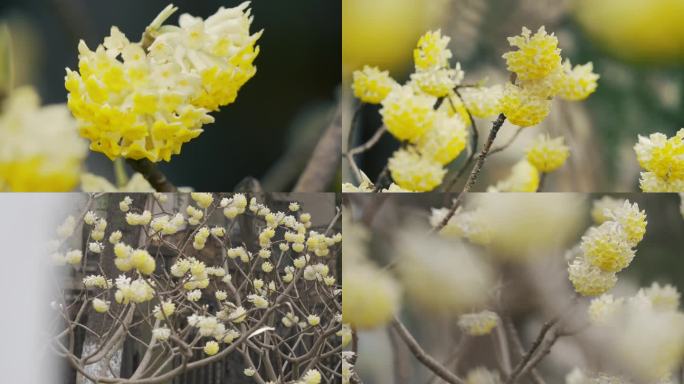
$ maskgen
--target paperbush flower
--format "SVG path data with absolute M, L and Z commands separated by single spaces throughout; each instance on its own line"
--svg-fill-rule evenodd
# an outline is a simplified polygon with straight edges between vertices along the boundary
M 540 135 L 534 142 L 532 146 L 528 149 L 526 155 L 527 161 L 541 172 L 548 173 L 554 171 L 562 166 L 570 155 L 569 147 L 565 146 L 563 137 L 559 137 L 551 139 L 548 135 Z
M 161 27 L 161 23 L 177 9 L 168 6 L 145 32 L 154 39 L 148 48 L 145 42 L 132 44 L 118 28 L 112 27 L 110 36 L 92 52 L 82 40 L 79 44 L 79 68 L 77 73 L 68 69 L 64 87 L 69 91 L 68 106 L 79 122 L 79 133 L 91 141 L 90 149 L 106 154 L 111 159 L 122 157 L 134 159 L 147 159 L 154 162 L 162 160 L 169 161 L 172 155 L 181 153 L 181 145 L 201 135 L 203 125 L 215 121 L 207 112 L 234 101 L 238 89 L 256 73 L 252 63 L 258 51 L 254 44 L 260 33 L 249 36 L 250 19 L 248 3 L 229 9 L 222 8 L 205 21 L 181 14 L 179 27 L 167 26 Z
M 409 147 L 408 149 L 398 149 L 389 160 L 388 167 L 394 181 L 402 188 L 416 192 L 423 192 L 432 190 L 441 184 L 446 173 L 446 171 L 439 162 L 423 156 L 414 149 Z
M 433 109 L 436 102 L 436 97 L 423 94 L 418 94 L 409 86 L 398 87 L 391 91 L 382 103 L 382 108 L 380 112 L 387 130 L 399 140 L 415 142 L 426 132 L 431 129 L 435 119 L 435 113 Z
M 179 26 L 165 26 L 153 32 L 154 41 L 149 48 L 150 56 L 157 61 L 174 63 L 184 71 L 199 78 L 201 86 L 193 97 L 192 104 L 212 111 L 234 102 L 241 87 L 256 74 L 256 69 L 253 63 L 259 52 L 259 48 L 255 46 L 263 31 L 250 35 L 249 29 L 253 20 L 248 2 L 244 2 L 233 8 L 220 7 L 218 11 L 205 20 L 186 14 L 179 15 Z
M 674 286 L 668 284 L 664 286 L 660 286 L 656 281 L 649 287 L 641 290 L 651 303 L 654 309 L 662 311 L 675 311 L 679 309 L 681 295 Z
M 516 75 L 513 82 L 506 85 L 501 103 L 501 110 L 510 122 L 521 127 L 526 127 L 538 124 L 546 118 L 550 111 L 550 100 L 555 96 L 570 100 L 581 100 L 586 98 L 595 91 L 599 76 L 593 73 L 593 63 L 572 67 L 570 61 L 561 64 L 562 60 L 558 46 L 558 41 L 554 34 L 548 34 L 543 26 L 533 36 L 528 28 L 523 27 L 522 34 L 508 39 L 511 46 L 519 49 L 504 54 L 508 69 Z
M 109 307 L 109 302 L 107 302 L 98 298 L 94 298 L 92 301 L 92 305 L 95 311 L 99 313 L 104 313 L 108 311 Z
M 488 189 L 489 192 L 536 192 L 539 186 L 540 179 L 538 170 L 527 160 L 523 159 L 513 166 L 510 176 L 506 179 L 499 182 L 494 186 Z
M 509 44 L 513 47 L 517 47 L 518 50 L 506 53 L 502 56 L 507 61 L 508 70 L 515 73 L 521 80 L 539 79 L 545 77 L 561 65 L 560 49 L 558 47 L 558 40 L 553 33 L 548 35 L 543 25 L 533 36 L 528 28 L 523 27 L 521 35 L 508 38 Z
M 589 263 L 582 258 L 577 258 L 568 266 L 569 278 L 577 292 L 585 296 L 597 296 L 606 292 L 615 286 L 617 278 L 614 272 L 605 272 Z
M 205 345 L 203 350 L 205 354 L 209 355 L 210 356 L 215 355 L 219 350 L 219 346 L 217 342 L 213 341 L 207 341 Z
M 474 210 L 470 211 L 458 210 L 442 229 L 439 233 L 446 236 L 453 236 L 466 239 L 473 243 L 481 245 L 489 244 L 491 240 L 491 233 L 487 222 L 479 210 Z M 430 222 L 432 227 L 438 226 L 442 221 L 448 212 L 449 208 L 442 208 L 438 209 L 432 208 Z
M 399 308 L 400 300 L 400 289 L 398 284 L 390 275 L 367 262 L 366 260 L 356 265 L 344 265 L 342 280 L 343 298 L 342 302 L 343 308 L 342 314 L 344 323 L 349 323 L 354 327 L 361 329 L 368 329 L 382 326 L 389 322 Z
M 593 324 L 602 325 L 607 325 L 622 307 L 624 300 L 621 298 L 616 300 L 611 294 L 604 294 L 596 298 L 592 299 L 588 308 L 588 314 L 590 319 Z
M 581 65 L 572 66 L 569 60 L 566 60 L 563 65 L 564 75 L 560 82 L 560 87 L 558 95 L 562 98 L 569 100 L 577 101 L 585 99 L 596 90 L 599 76 L 593 72 L 593 63 L 589 63 Z
M 501 384 L 501 380 L 499 375 L 496 371 L 491 371 L 483 367 L 478 367 L 467 372 L 465 380 L 465 384 Z
M 468 110 L 473 116 L 481 118 L 488 118 L 496 115 L 501 112 L 501 100 L 503 96 L 504 87 L 498 84 L 490 87 L 468 87 L 464 88 L 459 91 Z
M 424 71 L 436 68 L 440 68 L 447 67 L 453 55 L 451 51 L 447 48 L 451 38 L 442 35 L 440 30 L 435 31 L 429 31 L 420 37 L 413 55 L 416 69 Z
M 497 314 L 491 311 L 486 310 L 481 312 L 475 313 L 464 314 L 459 317 L 458 324 L 461 329 L 468 334 L 474 336 L 479 336 L 489 334 L 499 323 L 499 318 Z
M 618 272 L 627 267 L 631 262 L 635 255 L 635 251 L 631 248 L 631 244 L 628 242 L 623 229 L 619 224 L 610 221 L 604 223 L 597 227 L 591 227 L 582 238 L 581 248 L 588 262 L 606 272 Z
M 411 75 L 411 80 L 415 86 L 419 88 L 423 92 L 429 95 L 437 97 L 446 97 L 462 80 L 464 75 L 458 64 L 457 67 L 453 69 L 449 68 L 436 68 L 424 71 L 418 71 Z
M 81 166 L 86 154 L 86 145 L 78 136 L 75 122 L 64 105 L 53 105 L 41 107 L 39 97 L 34 89 L 29 87 L 22 87 L 12 91 L 0 107 L 0 190 L 21 192 L 34 191 L 70 191 L 78 184 L 81 171 Z
M 376 67 L 365 66 L 361 71 L 354 71 L 353 78 L 352 88 L 356 97 L 363 102 L 371 104 L 379 104 L 385 99 L 392 89 L 399 85 L 389 76 L 389 71 L 381 71 Z
M 501 111 L 511 123 L 523 127 L 527 127 L 539 124 L 547 117 L 550 112 L 551 102 L 546 98 L 539 95 L 539 94 L 510 83 L 505 86 L 503 97 L 501 99 Z
M 461 118 L 457 115 L 450 117 L 444 113 L 438 113 L 433 128 L 423 135 L 417 142 L 417 149 L 424 157 L 428 157 L 441 164 L 446 165 L 458 157 L 465 147 L 469 134 L 468 130 Z
M 604 209 L 604 214 L 609 220 L 604 221 L 596 227 L 590 227 L 582 238 L 579 248 L 574 249 L 574 259 L 568 268 L 570 278 L 577 292 L 586 296 L 595 296 L 604 293 L 615 285 L 617 278 L 615 274 L 628 266 L 635 256 L 634 248 L 645 234 L 646 220 L 645 213 L 639 210 L 638 206 L 625 201 L 622 206 L 611 209 Z
M 634 147 L 638 161 L 641 166 L 646 172 L 641 173 L 640 185 L 643 192 L 677 192 L 684 191 L 684 129 L 680 129 L 674 137 L 670 138 L 661 133 L 653 133 L 649 137 L 639 136 L 638 142 Z
M 624 205 L 625 200 L 613 198 L 609 196 L 605 196 L 599 199 L 594 200 L 591 212 L 591 216 L 596 224 L 600 224 L 611 219 L 611 212 L 616 209 Z

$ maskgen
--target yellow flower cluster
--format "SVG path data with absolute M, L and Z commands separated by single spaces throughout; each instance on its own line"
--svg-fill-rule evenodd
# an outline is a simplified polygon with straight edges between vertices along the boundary
M 460 93 L 467 109 L 474 117 L 487 118 L 497 115 L 501 112 L 501 103 L 504 93 L 504 87 L 498 84 L 488 87 L 467 87 L 460 90 Z
M 369 329 L 381 326 L 389 322 L 394 314 L 398 311 L 400 299 L 400 288 L 394 279 L 388 274 L 366 261 L 363 261 L 355 265 L 345 265 L 342 277 L 343 297 L 342 303 L 343 307 L 343 321 L 359 329 Z
M 479 336 L 489 334 L 499 323 L 499 318 L 497 314 L 488 310 L 486 310 L 481 312 L 475 313 L 464 314 L 459 317 L 458 322 L 459 327 L 466 333 L 472 336 Z
M 389 133 L 399 140 L 409 142 L 408 147 L 395 152 L 389 164 L 392 177 L 397 184 L 395 188 L 402 191 L 429 191 L 441 184 L 446 171 L 443 166 L 453 161 L 464 151 L 468 138 L 468 127 L 470 120 L 463 101 L 455 94 L 454 89 L 464 79 L 459 63 L 452 69 L 449 63 L 452 53 L 448 48 L 449 38 L 442 36 L 440 31 L 428 32 L 420 38 L 414 52 L 415 70 L 409 82 L 402 86 L 392 79 L 386 71 L 368 67 L 354 73 L 352 86 L 355 96 L 363 102 L 383 104 L 380 112 L 383 122 Z M 364 189 L 363 185 L 358 187 L 347 185 L 348 190 Z M 443 98 L 441 105 L 437 101 Z
M 491 233 L 488 225 L 486 219 L 479 210 L 475 209 L 467 211 L 459 209 L 449 220 L 439 233 L 448 237 L 453 237 L 464 238 L 475 244 L 482 245 L 490 244 L 491 238 Z M 442 222 L 449 210 L 448 208 L 431 208 L 430 225 L 435 228 Z
M 116 257 L 114 261 L 116 266 L 120 271 L 125 272 L 134 269 L 145 275 L 149 275 L 153 273 L 156 268 L 156 263 L 154 258 L 149 253 L 149 252 L 143 249 L 135 249 L 121 242 L 114 244 L 114 253 Z
M 12 91 L 0 107 L 0 191 L 14 191 L 18 192 L 37 191 L 70 191 L 78 184 L 81 171 L 81 164 L 86 155 L 86 145 L 78 136 L 75 122 L 64 105 L 53 105 L 41 107 L 39 97 L 33 88 L 23 87 Z
M 596 296 L 604 293 L 613 287 L 617 281 L 616 273 L 627 267 L 635 256 L 635 248 L 644 236 L 646 227 L 646 213 L 640 210 L 636 203 L 632 204 L 625 200 L 623 205 L 612 210 L 605 210 L 604 215 L 610 219 L 597 226 L 590 227 L 582 238 L 579 248 L 578 254 L 568 267 L 569 277 L 577 292 L 585 296 Z
M 203 125 L 215 121 L 208 113 L 234 101 L 238 90 L 256 71 L 252 63 L 258 52 L 254 45 L 260 34 L 248 35 L 251 21 L 247 3 L 231 9 L 222 8 L 204 21 L 187 15 L 180 15 L 180 27 L 160 25 L 177 9 L 169 5 L 146 30 L 146 36 L 154 39 L 150 47 L 131 42 L 116 27 L 112 27 L 110 36 L 92 52 L 82 40 L 79 44 L 79 72 L 68 69 L 64 85 L 69 92 L 68 106 L 78 121 L 80 134 L 91 141 L 91 149 L 105 154 L 111 159 L 119 157 L 157 161 L 169 161 L 172 155 L 180 153 L 182 145 L 201 134 Z
M 399 85 L 389 75 L 389 71 L 381 71 L 376 67 L 364 66 L 363 70 L 354 72 L 352 88 L 355 96 L 364 103 L 375 104 L 381 103 L 394 88 Z
M 536 192 L 539 187 L 540 179 L 539 170 L 527 160 L 523 159 L 514 165 L 509 177 L 488 188 L 488 192 Z
M 388 167 L 393 179 L 398 185 L 415 192 L 424 192 L 431 191 L 442 183 L 446 170 L 442 167 L 440 163 L 433 161 L 421 155 L 415 148 L 410 147 L 407 149 L 398 149 L 389 160 Z
M 548 173 L 554 171 L 562 166 L 570 155 L 569 147 L 565 146 L 563 137 L 559 137 L 552 139 L 547 135 L 542 135 L 537 137 L 533 144 L 528 150 L 526 155 L 527 161 L 541 172 Z
M 593 72 L 593 63 L 572 67 L 570 61 L 562 62 L 561 51 L 558 47 L 558 40 L 554 34 L 548 34 L 543 26 L 533 35 L 528 28 L 523 27 L 522 34 L 508 39 L 511 46 L 519 49 L 504 54 L 508 69 L 517 76 L 513 83 L 506 84 L 500 104 L 501 111 L 510 122 L 521 127 L 533 126 L 543 121 L 550 112 L 550 100 L 555 96 L 570 100 L 583 100 L 596 90 L 599 76 Z
M 640 136 L 638 142 L 634 147 L 639 164 L 646 172 L 641 173 L 640 185 L 643 192 L 684 192 L 684 129 L 680 129 L 675 136 L 669 138 L 665 135 L 661 133 L 656 133 L 652 134 L 648 137 Z

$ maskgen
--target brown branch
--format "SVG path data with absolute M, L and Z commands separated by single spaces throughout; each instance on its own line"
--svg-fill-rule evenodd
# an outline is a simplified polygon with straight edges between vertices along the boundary
M 504 114 L 500 114 L 496 120 L 494 121 L 487 140 L 476 160 L 475 164 L 464 187 L 452 204 L 444 218 L 437 226 L 433 228 L 431 232 L 438 232 L 445 227 L 451 218 L 453 217 L 461 203 L 466 193 L 468 193 L 475 183 L 479 175 L 488 154 L 496 137 L 506 118 Z
M 339 170 L 341 155 L 342 133 L 341 110 L 339 107 L 332 121 L 319 140 L 308 163 L 293 189 L 293 192 L 321 192 L 326 190 Z
M 469 149 L 470 153 L 467 159 L 462 166 L 458 171 L 456 175 L 449 183 L 446 188 L 443 189 L 446 191 L 450 191 L 453 187 L 464 174 L 471 164 L 475 156 L 477 148 L 479 144 L 479 133 L 474 118 L 469 109 L 466 108 L 471 124 L 471 131 L 472 137 L 470 141 L 471 145 Z M 456 112 L 456 109 L 450 96 L 448 99 L 453 111 Z M 459 89 L 454 89 L 456 94 L 462 101 L 462 97 L 458 90 Z
M 422 348 L 397 317 L 392 320 L 392 325 L 414 356 L 424 365 L 442 379 L 451 384 L 466 384 L 463 380 L 455 374 L 451 372 L 423 350 Z
M 506 381 L 505 384 L 510 384 L 515 383 L 518 378 L 522 375 L 524 369 L 530 361 L 539 347 L 540 347 L 550 329 L 559 321 L 559 317 L 557 317 L 544 323 L 537 337 L 533 343 L 531 347 L 516 366 L 511 374 Z
M 131 159 L 127 159 L 127 163 L 137 172 L 141 174 L 157 192 L 177 192 L 177 189 L 156 166 L 154 163 L 146 159 L 135 160 Z

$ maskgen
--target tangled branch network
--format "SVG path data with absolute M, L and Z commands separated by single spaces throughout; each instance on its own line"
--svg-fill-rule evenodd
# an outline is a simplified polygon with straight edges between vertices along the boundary
M 53 262 L 75 281 L 75 294 L 56 286 L 54 306 L 54 332 L 50 347 L 85 378 L 98 383 L 164 383 L 184 373 L 218 361 L 244 362 L 241 382 L 315 384 L 339 381 L 341 341 L 341 289 L 335 278 L 342 233 L 332 233 L 339 218 L 339 212 L 325 227 L 313 228 L 311 214 L 302 212 L 298 202 L 291 202 L 285 212 L 272 210 L 253 197 L 237 194 L 223 197 L 207 193 L 177 194 L 157 194 L 127 196 L 111 194 L 91 197 L 79 215 L 68 217 L 57 229 L 58 239 L 51 245 Z M 144 352 L 131 377 L 118 377 L 108 365 L 124 343 L 130 343 Z M 79 334 L 86 334 L 82 350 L 77 350 L 76 340 Z

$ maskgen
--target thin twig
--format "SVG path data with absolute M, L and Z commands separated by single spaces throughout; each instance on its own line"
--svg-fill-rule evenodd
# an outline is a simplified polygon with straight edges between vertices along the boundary
M 537 188 L 536 192 L 542 192 L 543 190 L 545 180 L 547 176 L 547 173 L 543 172 L 541 172 L 538 188 Z
M 503 325 L 507 332 L 515 350 L 519 357 L 523 357 L 525 355 L 525 351 L 521 341 L 520 336 L 515 327 L 512 320 L 509 315 L 503 315 L 502 318 Z M 536 384 L 546 384 L 546 383 L 535 368 L 532 368 L 530 373 L 532 377 Z
M 490 151 L 489 156 L 490 156 L 496 153 L 503 151 L 512 145 L 522 131 L 522 128 L 518 128 L 512 137 L 504 144 L 498 147 L 494 148 Z
M 374 146 L 375 146 L 380 139 L 387 130 L 386 126 L 383 126 L 378 129 L 369 140 L 362 144 L 358 146 L 347 151 L 345 155 L 353 170 L 359 183 L 363 181 L 363 178 L 360 170 L 354 159 L 354 156 L 360 154 L 369 150 Z
M 127 163 L 137 172 L 141 174 L 157 192 L 176 192 L 177 189 L 156 166 L 154 163 L 146 159 L 135 160 L 131 159 L 127 159 Z
M 392 320 L 392 325 L 414 356 L 424 365 L 438 376 L 449 383 L 454 384 L 466 384 L 463 380 L 455 374 L 451 372 L 431 356 L 427 354 L 397 317 Z
M 537 337 L 533 343 L 531 347 L 516 366 L 511 374 L 506 381 L 505 384 L 510 384 L 515 383 L 517 379 L 521 376 L 522 372 L 525 367 L 530 361 L 539 347 L 540 347 L 550 329 L 561 319 L 558 317 L 556 317 L 543 324 Z
M 341 155 L 342 126 L 341 117 L 341 108 L 338 109 L 332 122 L 325 131 L 317 144 L 309 161 L 302 174 L 295 185 L 293 192 L 321 192 L 326 190 L 339 170 Z
M 435 233 L 438 232 L 445 227 L 451 218 L 453 217 L 461 203 L 466 193 L 468 193 L 475 183 L 479 175 L 488 154 L 496 137 L 506 118 L 504 114 L 500 114 L 496 120 L 494 121 L 487 140 L 476 160 L 475 164 L 464 187 L 452 204 L 444 218 L 437 226 L 433 228 L 431 232 Z
M 471 133 L 472 137 L 470 141 L 469 155 L 467 159 L 464 163 L 462 167 L 458 170 L 456 175 L 448 184 L 444 191 L 450 191 L 458 181 L 465 173 L 473 161 L 476 154 L 476 150 L 479 145 L 479 132 L 476 125 L 475 120 L 469 109 L 466 108 L 471 124 Z M 456 109 L 451 97 L 447 97 L 453 111 L 456 112 Z M 458 97 L 462 99 L 461 95 L 456 88 L 454 91 Z

